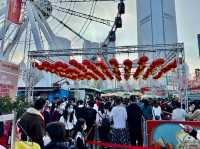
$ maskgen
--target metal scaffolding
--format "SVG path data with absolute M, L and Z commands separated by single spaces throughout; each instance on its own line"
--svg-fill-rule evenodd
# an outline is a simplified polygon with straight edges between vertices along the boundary
M 183 43 L 178 43 L 176 44 L 167 44 L 147 45 L 125 46 L 108 47 L 98 48 L 90 48 L 90 51 L 87 50 L 87 53 L 84 48 L 70 49 L 52 50 L 30 51 L 28 53 L 28 61 L 29 67 L 32 67 L 31 62 L 35 60 L 41 61 L 46 60 L 50 62 L 52 62 L 57 58 L 67 56 L 75 56 L 94 55 L 101 56 L 105 55 L 109 55 L 126 54 L 128 55 L 132 53 L 135 53 L 139 55 L 147 55 L 150 53 L 155 56 L 152 57 L 160 58 L 164 58 L 165 62 L 163 66 L 167 65 L 172 60 L 176 58 L 177 62 L 176 77 L 176 81 L 177 85 L 176 89 L 179 95 L 179 98 L 183 104 L 185 104 L 187 110 L 188 108 L 188 103 L 187 90 L 188 86 L 187 83 L 180 83 L 184 80 L 186 82 L 187 82 L 187 78 L 185 64 L 185 58 L 184 47 Z M 26 91 L 27 93 L 27 99 L 31 99 L 30 95 L 33 95 L 33 86 L 31 86 L 31 81 L 27 81 L 29 82 L 29 84 Z M 158 55 L 164 51 L 166 53 L 164 57 L 159 57 Z M 114 49 L 112 48 L 116 49 L 115 51 L 111 50 L 111 51 L 108 49 Z M 26 78 L 30 80 L 30 76 Z

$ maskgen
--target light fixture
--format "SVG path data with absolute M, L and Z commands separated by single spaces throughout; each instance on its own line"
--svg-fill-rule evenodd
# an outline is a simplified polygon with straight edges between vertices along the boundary
M 125 12 L 125 5 L 123 1 L 124 0 L 121 0 L 119 4 L 118 2 L 118 13 L 120 14 L 124 14 Z
M 115 19 L 115 22 L 116 28 L 122 28 L 122 20 L 121 16 L 117 16 Z

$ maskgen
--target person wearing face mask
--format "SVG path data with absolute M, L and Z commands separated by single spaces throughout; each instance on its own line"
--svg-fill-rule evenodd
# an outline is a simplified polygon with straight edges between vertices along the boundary
M 86 121 L 83 119 L 78 119 L 77 123 L 76 124 L 74 133 L 73 137 L 75 141 L 75 143 L 76 149 L 86 149 L 85 138 L 84 136 L 85 132 L 84 132 L 87 128 Z
M 51 120 L 52 122 L 56 122 L 59 121 L 61 116 L 62 116 L 64 108 L 64 105 L 65 103 L 61 101 L 59 101 L 58 101 L 56 106 L 55 104 L 55 108 L 51 113 Z
M 71 135 L 75 125 L 76 125 L 77 121 L 74 110 L 72 105 L 68 104 L 67 104 L 63 112 L 63 114 L 60 119 L 59 121 L 63 123 L 64 123 L 66 132 L 66 136 L 67 138 L 71 137 Z
M 43 112 L 45 104 L 46 104 L 46 100 L 45 100 L 41 98 L 37 100 L 36 100 L 33 106 L 33 107 L 27 109 L 27 110 L 22 116 L 18 122 L 18 124 L 17 124 L 19 128 L 21 133 L 22 133 L 21 138 L 21 140 L 26 141 L 28 140 L 28 136 L 34 142 L 38 143 L 42 149 L 44 148 L 44 144 L 43 139 L 45 127 L 44 118 L 42 114 L 41 113 Z

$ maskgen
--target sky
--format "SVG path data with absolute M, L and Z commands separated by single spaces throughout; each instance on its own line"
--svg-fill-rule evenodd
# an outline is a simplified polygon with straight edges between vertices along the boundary
M 200 4 L 200 0 L 176 0 L 176 14 L 177 22 L 178 38 L 178 42 L 184 42 L 185 48 L 186 61 L 189 66 L 190 73 L 194 73 L 194 68 L 200 68 L 200 59 L 198 49 L 197 38 L 197 34 L 200 33 L 200 21 L 199 16 L 200 10 L 199 8 Z M 116 45 L 137 45 L 137 21 L 136 4 L 136 0 L 125 0 L 126 10 L 125 15 L 122 16 L 123 23 L 123 27 L 117 31 L 116 35 L 117 37 Z M 107 35 L 110 29 L 109 27 L 96 23 L 91 23 L 83 36 L 87 39 L 92 41 L 99 42 L 103 41 Z M 102 18 L 114 20 L 116 14 L 118 1 L 113 2 L 98 2 L 94 11 L 94 15 Z M 84 21 L 76 17 L 69 17 L 67 24 L 75 30 L 80 30 Z M 74 34 L 70 32 L 64 31 L 62 25 L 58 26 L 54 25 L 57 26 L 53 28 L 53 31 L 57 33 L 55 34 L 69 39 L 73 39 Z M 74 7 L 76 11 L 87 13 L 89 12 L 89 7 L 91 7 L 91 4 L 77 4 Z M 73 40 L 72 46 L 76 47 L 81 47 L 80 40 Z M 21 53 L 20 49 L 15 53 L 15 57 L 20 57 Z M 56 24 L 54 21 L 49 24 Z M 58 15 L 61 20 L 62 17 Z M 68 6 L 71 8 L 73 6 Z
M 196 68 L 200 68 L 200 59 L 197 40 L 197 34 L 200 33 L 200 21 L 199 17 L 200 11 L 199 7 L 200 5 L 200 0 L 176 0 L 176 9 L 177 21 L 178 37 L 178 41 L 180 42 L 184 42 L 185 48 L 185 50 L 186 60 L 189 66 L 191 72 L 194 73 L 194 69 Z
M 185 51 L 186 61 L 189 66 L 190 73 L 194 75 L 194 69 L 196 68 L 200 68 L 200 59 L 197 40 L 197 34 L 200 33 L 200 21 L 199 17 L 200 11 L 199 7 L 200 5 L 200 0 L 175 0 L 176 4 L 176 12 L 177 26 L 178 38 L 178 42 L 183 42 L 184 44 Z M 125 3 L 126 7 L 126 11 L 125 15 L 122 16 L 123 25 L 122 29 L 119 29 L 116 34 L 117 36 L 117 45 L 136 45 L 137 43 L 137 19 L 136 4 L 136 0 L 126 0 Z M 94 41 L 98 41 L 104 39 L 105 35 L 106 29 L 104 29 L 104 32 L 100 33 L 95 23 L 94 23 L 90 25 L 91 29 L 87 32 L 86 32 L 85 36 Z M 102 17 L 103 16 L 106 18 L 111 18 L 111 20 L 114 14 L 115 16 L 115 11 L 113 14 L 113 11 L 107 11 L 112 9 L 116 10 L 115 5 L 107 5 L 106 7 L 102 7 L 102 6 L 106 6 L 102 4 L 97 6 L 95 13 L 95 15 Z

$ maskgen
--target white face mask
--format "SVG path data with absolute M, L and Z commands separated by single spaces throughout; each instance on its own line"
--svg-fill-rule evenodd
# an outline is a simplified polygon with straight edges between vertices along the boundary
M 70 113 L 72 113 L 74 109 L 73 108 L 69 108 L 68 111 Z
M 85 131 L 87 129 L 87 125 L 85 123 L 84 126 L 83 130 Z

